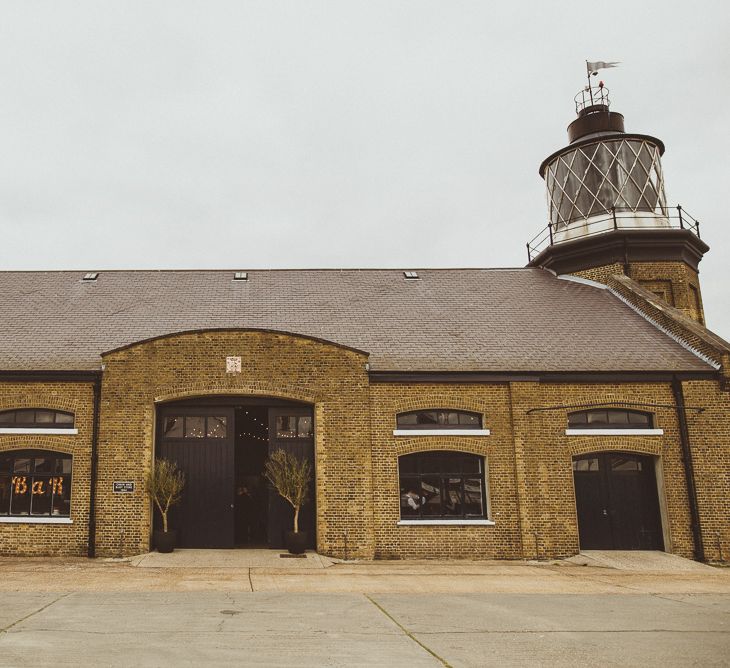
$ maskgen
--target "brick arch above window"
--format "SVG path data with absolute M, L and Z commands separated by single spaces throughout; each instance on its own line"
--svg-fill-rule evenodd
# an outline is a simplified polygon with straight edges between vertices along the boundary
M 654 456 L 661 456 L 662 452 L 662 445 L 660 439 L 637 438 L 633 438 L 629 441 L 618 437 L 609 437 L 601 438 L 599 444 L 594 437 L 584 437 L 570 442 L 568 449 L 568 454 L 571 459 L 576 456 L 605 452 L 621 451 Z

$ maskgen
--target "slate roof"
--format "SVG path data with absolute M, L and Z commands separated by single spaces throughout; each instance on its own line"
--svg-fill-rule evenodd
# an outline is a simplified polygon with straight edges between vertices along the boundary
M 96 282 L 82 282 L 83 272 L 0 272 L 0 370 L 84 370 L 100 368 L 102 353 L 144 339 L 181 331 L 214 328 L 262 328 L 312 336 L 368 352 L 372 371 L 522 372 L 527 371 L 711 371 L 710 366 L 657 329 L 606 290 L 561 279 L 539 268 L 515 269 L 420 269 L 420 280 L 405 280 L 402 270 L 252 270 L 247 282 L 232 281 L 233 271 L 101 271 Z

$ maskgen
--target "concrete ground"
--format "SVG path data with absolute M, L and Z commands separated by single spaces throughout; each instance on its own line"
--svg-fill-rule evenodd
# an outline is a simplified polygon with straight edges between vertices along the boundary
M 540 564 L 504 562 L 405 562 L 313 563 L 308 569 L 272 554 L 252 559 L 266 566 L 237 567 L 233 556 L 226 567 L 203 567 L 189 553 L 174 566 L 144 566 L 143 562 L 70 559 L 0 559 L 0 666 L 159 666 L 226 665 L 307 666 L 693 666 L 730 666 L 730 570 L 677 562 L 673 568 L 660 561 L 663 571 L 630 567 L 604 567 L 598 554 L 585 567 L 571 562 Z

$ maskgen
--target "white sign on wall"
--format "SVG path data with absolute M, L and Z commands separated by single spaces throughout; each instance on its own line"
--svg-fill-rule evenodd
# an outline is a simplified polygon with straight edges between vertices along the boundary
M 230 356 L 226 358 L 226 373 L 231 374 L 241 374 L 241 357 L 237 356 Z

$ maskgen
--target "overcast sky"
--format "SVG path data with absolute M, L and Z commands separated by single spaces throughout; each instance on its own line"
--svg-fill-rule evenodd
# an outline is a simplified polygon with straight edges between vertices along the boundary
M 544 157 L 567 143 L 565 128 L 574 117 L 573 95 L 585 84 L 585 60 L 622 60 L 622 67 L 602 72 L 615 110 L 625 114 L 627 130 L 656 135 L 668 145 L 663 161 L 668 199 L 701 220 L 703 237 L 712 248 L 699 268 L 708 326 L 730 339 L 729 201 L 730 11 L 726 2 L 517 2 L 396 0 L 264 1 L 135 2 L 0 0 L 0 269 L 399 267 L 497 267 L 525 265 L 525 242 L 547 223 L 544 185 L 536 170 Z

